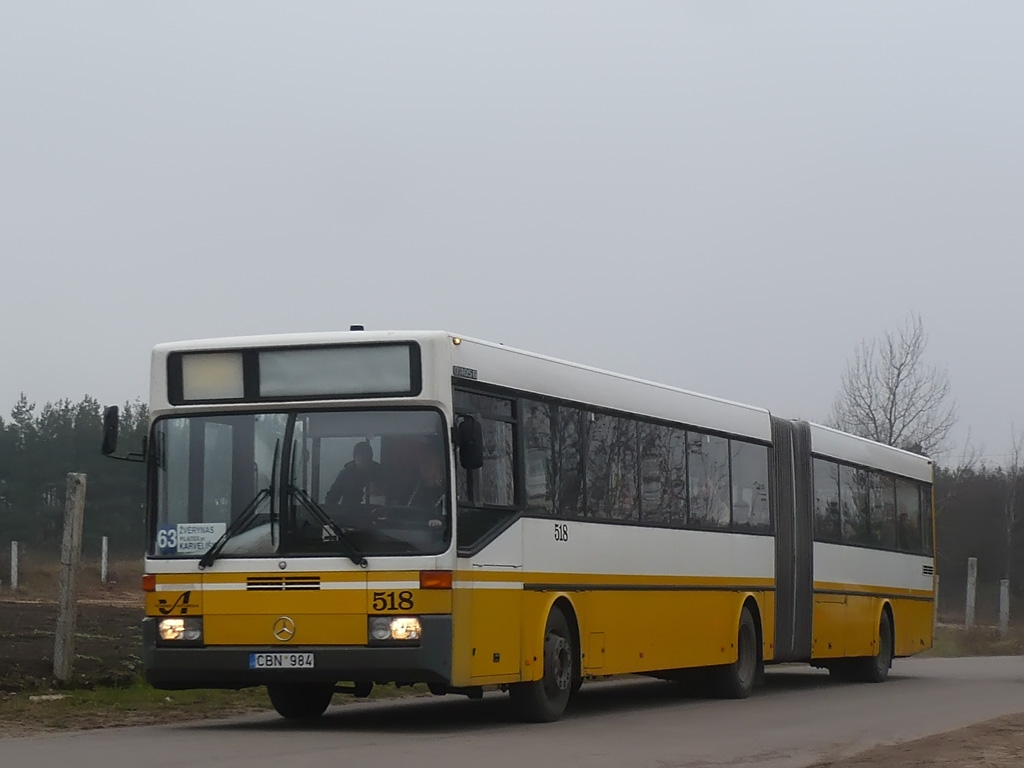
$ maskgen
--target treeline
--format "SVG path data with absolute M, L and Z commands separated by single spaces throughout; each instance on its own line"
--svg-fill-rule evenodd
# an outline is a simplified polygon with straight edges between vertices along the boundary
M 1012 615 L 1020 617 L 1024 610 L 1024 478 L 1019 467 L 993 468 L 971 466 L 955 470 L 940 468 L 936 473 L 935 494 L 936 504 L 937 572 L 940 577 L 940 610 L 944 613 L 961 615 L 966 599 L 967 558 L 978 558 L 978 598 L 979 621 L 995 622 L 998 582 L 1004 578 L 1010 581 Z
M 36 552 L 59 552 L 67 472 L 85 472 L 88 478 L 84 541 L 87 552 L 98 552 L 100 537 L 108 536 L 113 550 L 124 555 L 140 555 L 144 549 L 145 470 L 142 464 L 111 460 L 100 455 L 103 405 L 88 395 L 76 404 L 66 399 L 37 408 L 23 395 L 7 420 L 0 418 L 0 548 L 15 540 L 24 542 Z M 1009 577 L 1014 596 L 1024 598 L 1024 512 L 1023 472 L 1014 469 L 972 467 L 938 470 L 936 481 L 938 564 L 944 610 L 952 612 L 963 607 L 967 557 L 978 557 L 980 583 L 990 585 Z M 139 450 L 149 418 L 146 406 L 137 400 L 122 407 L 119 450 Z M 978 595 L 981 609 L 995 598 L 991 588 L 992 596 Z
M 62 532 L 67 472 L 79 472 L 87 474 L 86 510 L 82 544 L 86 553 L 98 553 L 102 536 L 107 536 L 113 553 L 121 555 L 141 554 L 145 546 L 144 535 L 145 470 L 143 464 L 112 460 L 100 454 L 103 405 L 90 395 L 75 403 L 67 398 L 38 408 L 23 393 L 7 421 L 0 416 L 0 546 L 6 551 L 11 540 L 24 542 L 33 554 L 59 553 Z M 147 428 L 148 408 L 137 400 L 121 407 L 120 450 L 139 450 Z

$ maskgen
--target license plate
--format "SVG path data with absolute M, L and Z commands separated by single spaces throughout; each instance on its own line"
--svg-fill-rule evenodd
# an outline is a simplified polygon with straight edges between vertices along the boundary
M 314 668 L 314 654 L 310 653 L 249 653 L 249 669 L 281 669 Z

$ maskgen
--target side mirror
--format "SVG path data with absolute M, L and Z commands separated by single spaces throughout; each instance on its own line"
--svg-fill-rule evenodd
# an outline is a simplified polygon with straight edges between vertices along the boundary
M 482 429 L 479 421 L 471 416 L 465 416 L 458 424 L 457 430 L 459 454 L 461 466 L 468 470 L 480 469 L 483 465 L 483 444 Z
M 103 437 L 101 449 L 101 453 L 106 456 L 111 456 L 116 450 L 118 438 L 119 422 L 119 409 L 116 405 L 105 408 L 103 420 Z

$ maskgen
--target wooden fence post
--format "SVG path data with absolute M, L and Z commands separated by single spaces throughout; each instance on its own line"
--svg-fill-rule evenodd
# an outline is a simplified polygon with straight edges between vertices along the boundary
M 75 631 L 77 616 L 77 573 L 80 558 L 86 487 L 86 474 L 68 473 L 67 478 L 66 503 L 61 555 L 61 566 L 58 613 L 55 637 L 54 664 L 54 676 L 58 681 L 67 682 L 71 676 L 74 657 Z

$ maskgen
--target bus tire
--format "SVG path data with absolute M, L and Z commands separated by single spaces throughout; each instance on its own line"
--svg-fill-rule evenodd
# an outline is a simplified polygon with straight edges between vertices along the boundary
M 509 690 L 511 702 L 519 718 L 528 722 L 552 722 L 558 720 L 564 712 L 572 693 L 573 684 L 578 675 L 578 657 L 572 643 L 572 636 L 566 618 L 560 609 L 554 608 L 549 615 L 545 630 L 542 678 L 537 681 L 518 683 L 510 686 Z
M 850 660 L 850 674 L 853 681 L 871 683 L 881 683 L 887 679 L 894 655 L 894 636 L 892 622 L 888 610 L 883 609 L 879 623 L 878 646 L 878 652 L 875 656 L 855 658 Z
M 743 607 L 741 614 L 737 637 L 737 660 L 733 663 L 711 669 L 711 693 L 719 698 L 739 699 L 749 697 L 758 676 L 761 660 L 757 639 L 757 630 L 754 619 L 748 608 Z
M 328 707 L 334 694 L 334 684 L 297 684 L 279 683 L 267 685 L 268 694 L 273 707 L 281 717 L 292 720 L 311 721 L 320 717 Z
M 570 695 L 575 696 L 581 689 L 583 684 L 583 680 L 582 676 L 577 676 L 573 681 L 571 688 Z

